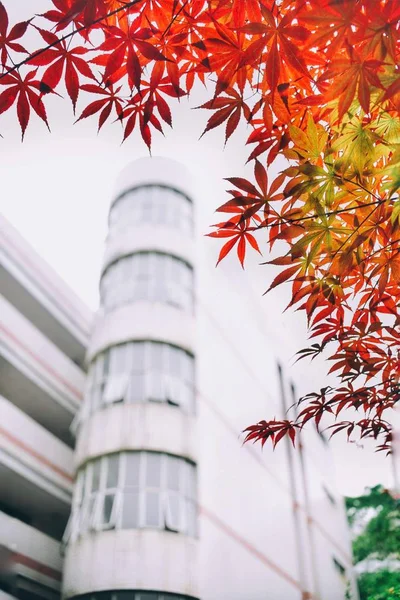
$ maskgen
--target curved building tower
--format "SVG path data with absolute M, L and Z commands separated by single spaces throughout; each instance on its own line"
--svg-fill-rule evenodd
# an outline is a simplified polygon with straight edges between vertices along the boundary
M 101 305 L 88 353 L 89 370 L 84 405 L 75 424 L 77 442 L 75 456 L 76 477 L 71 516 L 65 537 L 64 597 L 97 600 L 194 600 L 199 597 L 197 582 L 197 456 L 195 426 L 194 271 L 194 216 L 189 181 L 182 167 L 173 161 L 155 158 L 136 161 L 122 172 L 109 214 L 109 230 L 100 283 Z

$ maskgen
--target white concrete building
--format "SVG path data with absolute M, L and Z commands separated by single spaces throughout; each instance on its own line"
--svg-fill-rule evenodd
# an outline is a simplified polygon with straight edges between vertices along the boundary
M 0 532 L 0 597 L 5 594 L 24 599 L 47 598 L 51 600 L 60 597 L 62 574 L 62 559 L 60 543 L 69 516 L 74 477 L 73 460 L 73 438 L 68 429 L 82 401 L 85 376 L 83 364 L 91 327 L 92 314 L 61 280 L 2 217 L 0 223 Z
M 159 159 L 145 159 L 129 165 L 121 175 L 112 203 L 100 286 L 101 304 L 91 329 L 91 315 L 49 270 L 25 246 L 25 255 L 36 267 L 21 268 L 21 252 L 7 251 L 0 281 L 2 294 L 1 319 L 25 345 L 14 343 L 14 363 L 6 342 L 1 351 L 0 391 L 2 398 L 0 430 L 7 424 L 5 443 L 0 436 L 0 518 L 0 543 L 7 550 L 15 577 L 7 592 L 19 598 L 54 597 L 63 571 L 62 595 L 65 599 L 100 600 L 344 600 L 347 579 L 356 600 L 349 541 L 342 500 L 335 491 L 328 445 L 324 438 L 311 430 L 297 451 L 283 442 L 276 451 L 241 445 L 240 432 L 247 425 L 269 415 L 282 416 L 296 397 L 294 383 L 285 378 L 284 353 L 277 320 L 275 336 L 267 339 L 260 327 L 261 307 L 251 304 L 245 291 L 230 284 L 225 270 L 215 271 L 196 222 L 199 204 L 191 179 L 176 162 Z M 20 545 L 26 542 L 26 556 L 46 568 L 34 582 L 43 588 L 25 593 L 14 581 L 31 577 L 17 571 Z M 14 445 L 21 454 L 18 476 L 7 463 L 17 434 L 24 439 Z M 20 463 L 52 486 L 50 493 L 21 470 Z M 23 247 L 22 240 L 4 223 L 4 237 Z M 72 501 L 72 509 L 62 544 L 63 568 L 58 545 Z M 71 429 L 77 439 L 73 460 L 68 428 L 75 414 Z M 83 358 L 87 347 L 87 374 L 83 403 Z M 28 367 L 39 347 L 39 359 L 30 372 Z M 48 573 L 58 574 L 51 586 Z M 6 492 L 15 480 L 13 493 Z

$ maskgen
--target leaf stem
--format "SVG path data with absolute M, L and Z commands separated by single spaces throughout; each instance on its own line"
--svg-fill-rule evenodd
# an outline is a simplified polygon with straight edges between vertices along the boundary
M 120 7 L 114 10 L 109 13 L 98 18 L 88 25 L 83 25 L 64 35 L 56 41 L 49 44 L 45 47 L 40 49 L 27 57 L 0 75 L 0 80 L 7 75 L 12 73 L 31 60 L 42 54 L 51 48 L 66 40 L 71 38 L 78 33 L 90 28 L 108 18 L 124 10 L 126 10 L 143 0 L 131 0 Z

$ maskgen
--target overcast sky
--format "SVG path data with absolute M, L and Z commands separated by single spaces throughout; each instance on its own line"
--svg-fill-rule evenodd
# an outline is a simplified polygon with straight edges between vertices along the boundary
M 131 161 L 147 154 L 147 149 L 136 133 L 121 146 L 121 130 L 118 124 L 109 125 L 97 136 L 94 118 L 75 124 L 69 101 L 52 97 L 48 112 L 52 133 L 48 132 L 44 124 L 36 118 L 32 118 L 23 144 L 14 109 L 0 116 L 0 158 L 1 208 L 4 215 L 92 309 L 96 309 L 98 302 L 98 281 L 106 233 L 107 213 L 115 179 L 123 167 Z M 233 137 L 227 148 L 223 148 L 223 130 L 211 132 L 198 141 L 209 115 L 205 111 L 192 111 L 186 98 L 175 104 L 173 131 L 166 127 L 166 136 L 154 137 L 153 154 L 175 158 L 191 170 L 197 183 L 197 202 L 201 203 L 200 226 L 205 234 L 208 225 L 216 220 L 213 210 L 225 200 L 223 176 L 251 176 L 251 169 L 243 167 L 248 153 L 244 148 L 246 130 L 244 126 Z M 339 489 L 344 493 L 359 494 L 364 486 L 380 482 L 390 486 L 391 480 L 390 460 L 373 453 L 372 449 L 346 445 L 341 438 L 334 441 Z M 50 4 L 45 0 L 3 0 L 12 21 L 29 18 L 33 12 L 44 12 Z M 243 277 L 238 263 L 233 261 L 224 273 L 234 278 Z M 250 283 L 261 297 L 263 271 Z M 219 243 L 210 240 L 210 260 L 215 264 Z M 209 97 L 201 90 L 190 104 L 194 107 Z M 267 321 L 263 325 L 267 330 L 270 325 Z M 302 322 L 297 329 L 304 330 Z

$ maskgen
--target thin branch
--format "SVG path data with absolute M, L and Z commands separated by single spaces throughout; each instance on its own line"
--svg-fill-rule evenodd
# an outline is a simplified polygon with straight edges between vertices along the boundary
M 173 17 L 171 21 L 168 25 L 166 29 L 164 31 L 161 37 L 164 38 L 166 34 L 167 34 L 174 23 L 182 11 L 188 3 L 189 0 L 185 0 L 185 1 L 178 11 Z
M 388 200 L 384 199 L 380 199 L 373 202 L 361 205 L 362 206 L 355 206 L 332 211 L 324 213 L 324 217 L 327 217 L 359 209 L 377 205 L 382 204 Z M 286 218 L 282 215 L 275 213 L 277 218 L 281 219 L 290 224 L 292 223 L 301 222 L 309 220 L 318 218 L 320 216 L 317 214 L 307 216 L 290 219 Z M 266 224 L 260 223 L 255 229 L 259 229 L 268 228 L 278 224 L 276 223 Z
M 98 18 L 88 25 L 84 25 L 63 36 L 56 41 L 49 44 L 45 47 L 40 49 L 29 56 L 20 62 L 16 64 L 10 69 L 0 75 L 0 80 L 7 75 L 17 70 L 22 66 L 27 63 L 34 58 L 42 54 L 51 48 L 81 32 L 92 27 L 97 24 L 122 11 L 126 10 L 143 0 L 131 0 L 131 1 L 103 16 Z

